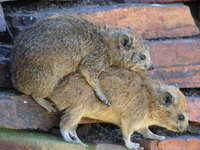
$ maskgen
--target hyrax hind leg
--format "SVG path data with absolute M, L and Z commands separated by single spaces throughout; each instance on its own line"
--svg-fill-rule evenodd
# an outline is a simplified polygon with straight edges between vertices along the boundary
M 81 66 L 80 69 L 81 74 L 85 77 L 85 79 L 88 83 L 93 89 L 95 93 L 96 96 L 103 102 L 108 105 L 110 105 L 110 102 L 106 97 L 101 90 L 99 85 L 99 81 L 98 77 L 102 70 L 103 70 L 102 68 L 106 69 L 105 68 L 105 66 L 103 67 L 100 65 L 96 65 L 99 63 L 98 62 L 96 59 L 95 61 L 97 64 L 94 66 L 94 64 L 91 63 L 90 57 L 87 58 L 87 59 L 83 61 Z M 88 68 L 87 66 L 93 66 L 93 67 Z M 91 59 L 93 59 L 92 57 Z M 90 60 L 87 60 L 88 59 Z
M 65 110 L 64 114 L 61 119 L 60 126 L 60 131 L 65 141 L 73 143 L 80 144 L 84 146 L 88 146 L 86 144 L 82 143 L 82 142 L 78 137 L 76 131 L 77 126 L 82 117 L 81 112 L 77 111 L 74 112 L 69 110 L 71 108 L 67 108 L 69 109 Z
M 33 95 L 32 97 L 38 104 L 44 108 L 49 112 L 56 112 L 56 110 L 53 106 L 55 105 L 49 101 L 45 99 L 36 99 Z

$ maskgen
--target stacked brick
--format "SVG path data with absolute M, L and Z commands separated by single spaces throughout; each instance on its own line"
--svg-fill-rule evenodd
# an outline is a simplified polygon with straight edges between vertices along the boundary
M 163 82 L 170 84 L 177 83 L 180 88 L 200 88 L 200 43 L 199 30 L 191 14 L 189 7 L 183 4 L 173 2 L 187 2 L 193 0 L 132 0 L 131 2 L 138 2 L 136 3 L 128 3 L 127 5 L 125 0 L 123 4 L 115 4 L 108 6 L 83 6 L 77 9 L 63 9 L 31 13 L 32 14 L 5 14 L 4 18 L 2 7 L 0 7 L 0 20 L 0 33 L 3 33 L 3 41 L 12 41 L 11 38 L 5 38 L 12 35 L 14 38 L 23 30 L 38 20 L 54 13 L 69 13 L 86 18 L 97 24 L 103 25 L 105 23 L 125 27 L 130 26 L 141 34 L 143 38 L 147 39 L 149 42 L 151 58 L 155 65 L 155 69 L 144 73 L 149 76 L 160 79 Z M 58 125 L 59 121 L 59 114 L 48 114 L 44 109 L 40 107 L 28 96 L 22 95 L 12 90 L 9 92 L 0 92 L 0 127 L 4 127 L 14 129 L 38 129 L 46 131 L 53 127 Z M 170 138 L 161 142 L 150 140 L 138 141 L 143 146 L 145 150 L 167 149 L 184 150 L 188 149 L 197 150 L 200 146 L 200 137 L 187 137 Z M 12 88 L 12 85 L 10 81 L 9 64 L 9 52 L 12 46 L 4 45 L 0 45 L 0 88 Z M 187 97 L 189 108 L 189 119 L 193 122 L 200 122 L 200 97 Z M 96 150 L 115 149 L 123 150 L 125 147 L 116 145 L 97 143 L 95 147 Z M 57 149 L 66 149 L 66 147 L 74 147 L 70 149 L 85 149 L 84 147 L 74 146 L 61 142 L 63 144 L 55 144 Z M 12 145 L 9 144 L 9 138 L 5 141 L 2 142 L 1 133 L 0 135 L 0 146 L 3 142 L 5 149 Z M 42 143 L 39 144 L 38 149 L 47 149 L 48 140 L 46 144 Z M 9 23 L 11 34 L 6 32 L 6 25 L 5 20 Z M 200 19 L 200 7 L 198 19 Z M 89 120 L 82 120 L 86 123 Z M 13 147 L 17 146 L 14 142 Z M 31 147 L 31 145 L 27 145 L 27 147 Z M 199 128 L 197 128 L 196 134 Z

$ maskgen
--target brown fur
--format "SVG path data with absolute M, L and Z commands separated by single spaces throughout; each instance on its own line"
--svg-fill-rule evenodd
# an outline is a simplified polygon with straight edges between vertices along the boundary
M 92 89 L 79 74 L 72 74 L 63 79 L 62 83 L 56 87 L 54 91 L 49 98 L 56 103 L 57 108 L 61 111 L 64 111 L 60 124 L 61 132 L 66 141 L 81 143 L 75 132 L 76 127 L 82 117 L 86 117 L 100 120 L 104 122 L 112 123 L 120 127 L 123 134 L 126 145 L 129 148 L 137 148 L 139 144 L 131 143 L 130 138 L 132 133 L 136 131 L 144 135 L 144 137 L 161 140 L 165 138 L 154 134 L 148 129 L 148 126 L 155 125 L 161 126 L 173 131 L 180 132 L 187 130 L 188 126 L 188 109 L 187 102 L 184 96 L 177 87 L 164 84 L 146 77 L 140 72 L 131 72 L 121 68 L 111 67 L 102 72 L 99 78 L 100 82 L 100 86 L 103 92 L 108 97 L 112 104 L 111 106 L 104 105 L 97 99 Z M 76 140 L 71 140 L 69 136 L 74 136 Z M 180 115 L 184 116 L 184 120 L 180 120 Z
M 19 35 L 11 52 L 11 74 L 13 86 L 18 90 L 28 95 L 32 95 L 35 100 L 49 111 L 52 109 L 44 106 L 47 104 L 42 104 L 42 99 L 48 97 L 60 80 L 67 75 L 78 70 L 83 76 L 89 84 L 94 89 L 95 93 L 99 99 L 108 104 L 110 103 L 99 88 L 98 76 L 103 70 L 111 65 L 117 65 L 134 71 L 139 70 L 148 70 L 153 69 L 153 64 L 150 59 L 149 51 L 147 43 L 133 30 L 126 28 L 107 26 L 101 28 L 83 19 L 72 16 L 67 14 L 61 15 L 56 14 L 39 21 Z M 143 61 L 142 56 L 147 56 Z

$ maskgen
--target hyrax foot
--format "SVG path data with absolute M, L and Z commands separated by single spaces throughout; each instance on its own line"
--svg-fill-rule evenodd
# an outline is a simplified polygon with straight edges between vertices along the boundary
M 109 100 L 106 98 L 105 97 L 99 90 L 95 89 L 94 88 L 95 94 L 102 102 L 103 102 L 108 105 L 110 105 L 111 104 Z
M 32 96 L 35 101 L 41 106 L 47 110 L 49 112 L 56 112 L 56 110 L 53 106 L 53 103 L 50 102 L 44 99 L 37 99 Z
M 78 137 L 76 133 L 75 129 L 63 129 L 61 126 L 60 131 L 65 141 L 72 143 L 80 144 L 87 147 L 89 146 L 85 144 L 81 142 L 81 141 Z
M 136 149 L 140 148 L 140 144 L 131 142 L 127 143 L 126 142 L 126 147 L 130 149 L 133 149 L 138 150 Z
M 164 136 L 160 136 L 156 135 L 156 136 L 151 139 L 155 139 L 160 141 L 165 140 L 165 137 Z

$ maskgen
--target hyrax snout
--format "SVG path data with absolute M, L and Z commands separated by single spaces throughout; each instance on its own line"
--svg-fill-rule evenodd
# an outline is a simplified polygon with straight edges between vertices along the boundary
M 61 132 L 65 140 L 69 142 L 79 143 L 83 144 L 79 139 L 76 133 L 76 128 L 81 118 L 84 117 L 100 120 L 104 122 L 112 123 L 120 127 L 124 138 L 125 144 L 130 149 L 139 147 L 140 144 L 132 143 L 130 139 L 133 132 L 137 131 L 147 138 L 160 140 L 164 140 L 165 137 L 156 135 L 147 128 L 152 125 L 157 125 L 176 132 L 182 132 L 187 130 L 188 126 L 188 108 L 186 98 L 177 87 L 161 83 L 157 80 L 153 80 L 145 76 L 140 72 L 133 72 L 118 67 L 110 67 L 103 71 L 99 77 L 100 85 L 103 92 L 110 101 L 111 101 L 112 105 L 108 106 L 98 101 L 92 89 L 81 76 L 77 73 L 72 74 L 64 78 L 61 83 L 57 86 L 49 97 L 56 105 L 59 110 L 64 112 L 61 119 L 60 126 Z
M 44 98 L 48 97 L 61 79 L 67 75 L 78 70 L 95 92 L 96 96 L 106 104 L 110 104 L 107 98 L 100 89 L 98 77 L 101 72 L 106 68 L 112 65 L 120 66 L 133 71 L 142 70 L 149 70 L 153 69 L 153 64 L 150 58 L 149 49 L 147 43 L 136 32 L 129 28 L 124 28 L 111 26 L 99 27 L 86 20 L 67 14 L 60 15 L 56 14 L 36 22 L 36 23 L 21 33 L 15 41 L 11 54 L 11 76 L 13 85 L 17 90 L 22 92 L 27 95 L 31 95 L 38 103 L 49 111 L 55 111 L 53 107 Z

